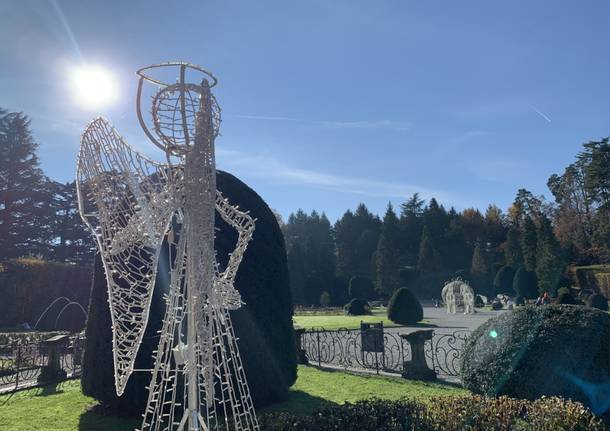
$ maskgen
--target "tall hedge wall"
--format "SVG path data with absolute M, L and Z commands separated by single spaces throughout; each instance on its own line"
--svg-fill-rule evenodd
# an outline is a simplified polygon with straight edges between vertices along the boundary
M 86 308 L 89 299 L 91 272 L 91 267 L 74 265 L 29 258 L 20 258 L 0 263 L 0 319 L 0 328 L 7 328 L 26 323 L 33 326 L 46 308 L 57 298 L 64 297 L 77 302 Z M 59 322 L 60 329 L 75 330 L 81 330 L 84 322 L 84 318 L 80 310 L 66 309 Z M 39 329 L 48 330 L 54 330 L 56 317 L 66 303 L 62 301 L 47 314 L 48 318 L 42 320 Z
M 257 407 L 286 398 L 289 388 L 296 379 L 296 362 L 294 334 L 292 323 L 292 302 L 290 292 L 284 239 L 275 217 L 262 198 L 237 178 L 220 170 L 217 174 L 217 187 L 232 204 L 249 211 L 257 220 L 253 239 L 248 248 L 236 277 L 236 285 L 246 305 L 231 313 L 243 361 L 254 402 Z M 84 392 L 97 399 L 116 412 L 124 414 L 135 415 L 142 413 L 146 400 L 145 387 L 150 381 L 150 373 L 133 373 L 123 397 L 117 398 L 114 391 L 110 323 L 105 279 L 99 255 L 96 262 L 87 328 L 87 345 L 84 362 L 82 383 Z M 152 367 L 152 352 L 156 347 L 158 340 L 156 332 L 160 327 L 165 305 L 162 299 L 169 277 L 160 266 L 157 277 L 150 318 L 143 343 L 136 359 L 136 368 L 144 369 Z M 237 238 L 236 232 L 217 216 L 216 251 L 221 267 L 225 264 Z

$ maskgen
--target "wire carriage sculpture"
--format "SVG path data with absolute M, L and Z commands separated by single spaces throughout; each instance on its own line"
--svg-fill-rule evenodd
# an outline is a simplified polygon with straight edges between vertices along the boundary
M 98 118 L 89 124 L 81 139 L 77 176 L 79 207 L 82 217 L 95 235 L 106 273 L 113 330 L 113 348 L 116 392 L 121 396 L 134 369 L 134 362 L 146 327 L 161 247 L 166 239 L 170 258 L 168 264 L 171 270 L 169 293 L 166 298 L 166 309 L 155 358 L 147 405 L 143 417 L 142 430 L 208 431 L 221 429 L 252 430 L 259 429 L 229 312 L 241 306 L 241 296 L 234 287 L 235 276 L 254 229 L 254 219 L 231 204 L 216 190 L 214 142 L 219 131 L 220 109 L 210 89 L 218 82 L 212 74 L 195 65 L 171 61 L 138 70 L 137 111 L 140 124 L 149 139 L 166 153 L 168 164 L 159 164 L 134 151 L 105 119 Z M 217 264 L 214 247 L 215 212 L 238 232 L 237 244 L 223 270 Z M 145 81 L 160 86 L 153 99 L 152 116 L 153 132 L 147 125 L 141 110 L 142 89 Z M 180 76 L 177 83 L 168 84 L 152 76 L 155 70 L 177 68 Z M 199 84 L 186 83 L 186 70 L 204 75 Z

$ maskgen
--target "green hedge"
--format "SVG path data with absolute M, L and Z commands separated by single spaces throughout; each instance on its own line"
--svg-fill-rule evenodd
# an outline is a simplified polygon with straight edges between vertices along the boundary
M 437 398 L 426 404 L 409 400 L 394 401 L 373 399 L 350 404 L 330 406 L 308 416 L 299 416 L 287 413 L 265 414 L 260 416 L 261 431 L 466 431 L 601 431 L 605 430 L 603 422 L 580 404 L 556 398 L 544 398 L 534 401 L 518 400 L 505 397 L 490 399 L 478 396 L 468 396 L 457 398 L 449 397 Z
M 10 328 L 28 322 L 32 328 L 45 309 L 50 306 L 52 302 L 61 297 L 66 297 L 73 301 L 77 302 L 86 308 L 89 298 L 92 267 L 88 266 L 81 266 L 41 260 L 32 258 L 20 258 L 0 263 L 0 298 L 0 328 Z M 85 318 L 81 310 L 74 308 L 66 309 L 59 321 L 57 329 L 55 324 L 57 315 L 67 303 L 59 300 L 37 328 L 46 331 L 60 330 L 79 331 L 83 329 Z
M 417 323 L 423 319 L 423 308 L 418 300 L 409 289 L 403 287 L 395 291 L 388 304 L 387 313 L 388 319 L 395 323 L 406 325 Z
M 605 411 L 609 404 L 602 395 L 600 383 L 608 381 L 610 373 L 610 315 L 592 308 L 569 305 L 550 305 L 546 306 L 525 306 L 492 318 L 477 328 L 469 338 L 463 352 L 461 375 L 464 386 L 474 392 L 492 396 L 505 395 L 519 398 L 536 399 L 542 396 L 560 396 L 582 402 L 598 413 Z
M 217 186 L 231 203 L 249 211 L 252 216 L 257 219 L 253 240 L 249 245 L 236 277 L 235 285 L 241 294 L 245 305 L 231 314 L 254 403 L 258 407 L 287 397 L 289 388 L 296 379 L 296 357 L 294 333 L 292 322 L 292 303 L 289 286 L 284 239 L 275 217 L 269 207 L 252 189 L 230 174 L 217 172 Z M 114 391 L 110 318 L 107 302 L 107 289 L 101 260 L 97 257 L 86 332 L 87 338 L 82 378 L 83 392 L 99 401 L 114 412 L 127 415 L 139 415 L 143 410 L 147 395 L 146 387 L 150 381 L 150 372 L 137 372 L 132 375 L 123 396 L 118 399 Z M 168 265 L 159 265 L 149 320 L 142 345 L 136 358 L 135 369 L 149 369 L 152 365 L 152 352 L 157 348 L 158 334 L 165 309 L 163 297 L 167 290 L 168 274 L 162 269 Z M 223 268 L 235 245 L 237 234 L 220 217 L 216 217 L 216 249 L 219 262 Z M 159 261 L 168 261 L 168 256 L 162 254 Z
M 586 302 L 586 306 L 599 309 L 603 311 L 608 311 L 609 307 L 608 306 L 608 301 L 606 297 L 601 294 L 593 294 L 587 298 Z

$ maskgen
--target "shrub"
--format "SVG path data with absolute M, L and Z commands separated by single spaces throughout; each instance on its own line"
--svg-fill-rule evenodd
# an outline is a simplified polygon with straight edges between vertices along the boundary
M 607 408 L 606 403 L 598 403 L 591 400 L 601 399 L 599 394 L 587 394 L 590 390 L 594 392 L 600 388 L 590 383 L 606 382 L 610 372 L 610 315 L 595 309 L 562 305 L 550 305 L 545 307 L 526 306 L 492 318 L 477 328 L 469 338 L 463 352 L 461 374 L 463 385 L 472 391 L 490 396 L 505 395 L 518 398 L 535 399 L 545 396 L 560 396 L 582 402 L 598 413 Z
M 356 298 L 361 298 L 366 300 L 370 300 L 374 294 L 374 285 L 371 279 L 367 277 L 363 276 L 353 276 L 349 282 L 349 296 L 351 299 Z
M 519 306 L 525 305 L 525 300 L 523 296 L 517 296 L 515 299 L 515 304 Z
M 423 319 L 423 308 L 418 300 L 409 289 L 403 287 L 395 291 L 388 304 L 387 313 L 389 319 L 395 323 L 405 325 L 417 323 Z
M 92 267 L 75 265 L 41 260 L 32 258 L 21 258 L 4 261 L 0 266 L 0 326 L 6 328 L 15 327 L 27 322 L 33 327 L 43 312 L 54 301 L 61 297 L 66 297 L 86 307 L 89 299 Z M 57 330 L 80 331 L 84 328 L 85 317 L 80 309 L 72 306 L 63 311 L 56 327 L 56 318 L 68 301 L 59 300 L 51 308 L 39 323 L 38 330 L 50 331 Z
M 258 407 L 271 402 L 283 399 L 288 395 L 288 389 L 296 380 L 296 353 L 294 348 L 286 348 L 295 345 L 292 317 L 292 304 L 289 286 L 284 240 L 276 219 L 266 203 L 250 188 L 232 175 L 218 171 L 217 176 L 217 186 L 232 204 L 248 210 L 257 220 L 253 239 L 249 245 L 236 277 L 235 284 L 246 305 L 232 312 L 231 315 L 254 404 Z M 86 332 L 87 342 L 83 364 L 82 388 L 84 393 L 95 398 L 116 413 L 138 415 L 142 413 L 148 394 L 146 387 L 150 382 L 150 372 L 135 373 L 131 376 L 125 392 L 120 398 L 115 397 L 112 358 L 112 343 L 106 284 L 102 265 L 98 256 L 96 263 Z M 152 368 L 152 353 L 157 347 L 158 337 L 156 332 L 160 329 L 165 307 L 163 296 L 167 288 L 168 273 L 159 265 L 149 318 L 143 342 L 136 358 L 135 369 L 148 369 Z M 230 252 L 234 248 L 237 234 L 220 217 L 216 217 L 216 247 L 219 263 L 223 268 Z M 159 261 L 169 260 L 165 246 Z
M 320 299 L 320 305 L 323 307 L 329 307 L 331 304 L 331 298 L 330 294 L 326 291 L 325 291 L 321 294 Z
M 571 290 L 569 288 L 565 287 L 562 287 L 557 290 L 557 297 L 558 297 L 563 294 L 571 294 Z
M 485 303 L 481 295 L 476 295 L 475 298 L 474 303 L 475 307 L 480 308 L 484 307 L 485 305 Z
M 523 267 L 519 267 L 515 273 L 513 280 L 513 290 L 519 295 L 527 299 L 536 299 L 539 294 L 537 286 L 537 280 L 535 272 L 528 271 Z
M 502 302 L 498 301 L 499 300 L 494 300 L 491 304 L 492 309 L 498 311 L 496 310 L 500 310 L 504 307 L 503 306 Z
M 608 311 L 608 301 L 606 297 L 601 294 L 593 294 L 588 297 L 586 301 L 586 305 L 589 307 L 596 308 L 603 311 Z
M 575 299 L 570 292 L 566 288 L 566 291 L 559 292 L 558 299 L 557 297 L 556 303 L 559 304 L 566 304 L 573 305 L 577 304 L 576 300 Z M 565 288 L 562 288 L 558 290 L 561 290 Z
M 509 266 L 502 266 L 498 271 L 494 279 L 494 288 L 496 294 L 504 294 L 513 295 L 513 280 L 515 273 L 514 269 Z
M 491 399 L 478 396 L 442 397 L 433 399 L 427 404 L 411 400 L 383 400 L 375 399 L 329 406 L 311 415 L 301 416 L 288 413 L 274 413 L 260 415 L 260 423 L 262 431 L 407 431 L 463 431 L 468 430 L 493 431 L 604 431 L 603 422 L 580 404 L 558 398 L 544 398 L 534 401 L 519 400 L 506 397 Z
M 349 303 L 345 305 L 344 309 L 346 314 L 353 315 L 362 315 L 371 314 L 371 310 L 368 302 L 362 299 L 358 298 L 353 298 Z

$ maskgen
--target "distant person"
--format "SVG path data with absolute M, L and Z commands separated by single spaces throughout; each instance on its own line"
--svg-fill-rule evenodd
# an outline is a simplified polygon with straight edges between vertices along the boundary
M 541 296 L 539 296 L 536 302 L 536 306 L 547 305 L 551 303 L 551 300 L 549 295 L 548 292 L 544 292 Z

